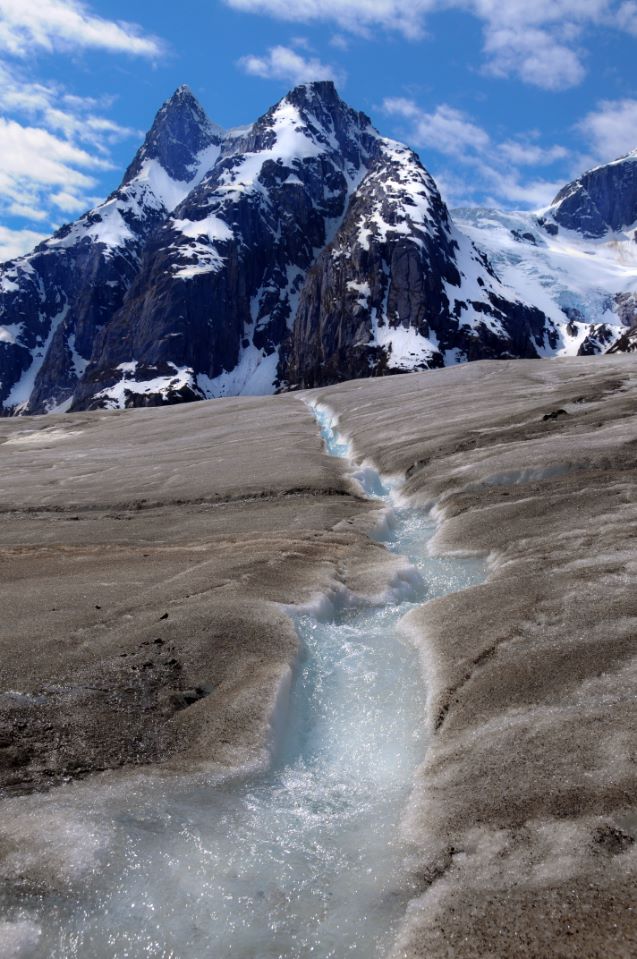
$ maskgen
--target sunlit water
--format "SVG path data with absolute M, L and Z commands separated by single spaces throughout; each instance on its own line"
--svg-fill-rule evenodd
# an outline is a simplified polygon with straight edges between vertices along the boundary
M 398 622 L 414 605 L 482 580 L 485 566 L 476 560 L 429 557 L 426 548 L 435 526 L 423 510 L 395 507 L 386 540 L 387 549 L 407 557 L 418 571 L 409 599 L 356 607 L 351 600 L 327 604 L 322 613 L 295 614 L 301 645 L 284 729 L 269 771 L 221 785 L 198 780 L 189 786 L 150 782 L 105 806 L 103 801 L 91 815 L 91 831 L 102 826 L 109 840 L 87 879 L 42 898 L 27 888 L 19 901 L 0 892 L 3 918 L 13 924 L 16 956 L 45 957 L 200 959 L 296 959 L 302 957 L 375 959 L 385 954 L 411 893 L 405 863 L 410 851 L 399 829 L 416 768 L 424 757 L 424 689 L 416 652 L 399 634 Z M 329 454 L 350 457 L 349 445 L 338 435 L 327 412 L 317 410 L 317 418 Z M 371 469 L 357 473 L 368 495 L 391 502 L 394 491 Z

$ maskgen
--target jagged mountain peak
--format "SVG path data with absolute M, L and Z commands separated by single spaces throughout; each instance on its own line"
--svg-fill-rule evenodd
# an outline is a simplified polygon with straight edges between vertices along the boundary
M 264 113 L 241 139 L 226 143 L 227 153 L 260 153 L 273 149 L 283 162 L 287 154 L 308 157 L 327 153 L 338 154 L 347 162 L 358 166 L 361 161 L 361 147 L 366 154 L 377 135 L 368 116 L 351 108 L 339 95 L 333 81 L 318 81 L 298 85 Z
M 214 164 L 220 153 L 224 131 L 209 120 L 205 112 L 187 85 L 181 85 L 160 108 L 144 141 L 127 170 L 119 187 L 103 202 L 72 224 L 66 225 L 37 247 L 35 253 L 74 247 L 78 244 L 100 244 L 105 256 L 111 256 L 114 250 L 128 248 L 135 258 L 140 250 L 132 250 L 132 245 L 143 239 L 180 203 Z
M 156 115 L 152 125 L 141 147 L 126 172 L 122 182 L 126 184 L 140 174 L 146 160 L 157 160 L 172 179 L 186 183 L 193 178 L 198 157 L 209 147 L 220 144 L 224 136 L 224 130 L 208 118 L 203 108 L 188 86 L 183 84 L 164 103 Z
M 318 80 L 316 81 L 303 82 L 298 84 L 286 94 L 286 98 L 292 100 L 306 97 L 311 99 L 318 98 L 332 101 L 336 100 L 344 102 L 338 93 L 335 83 L 331 80 Z
M 364 114 L 353 109 L 340 95 L 332 80 L 306 82 L 299 84 L 286 94 L 280 102 L 293 104 L 302 112 L 325 118 L 343 114 L 351 118 L 362 119 L 364 125 L 371 125 L 369 118 Z
M 219 162 L 190 194 L 176 213 L 177 219 L 201 220 L 201 212 L 227 205 L 250 193 L 260 203 L 266 202 L 266 193 L 271 199 L 274 182 L 292 187 L 305 186 L 312 195 L 312 201 L 329 220 L 342 216 L 348 194 L 364 175 L 370 160 L 378 151 L 381 139 L 366 115 L 352 109 L 339 95 L 332 81 L 320 81 L 298 85 L 270 108 L 250 127 L 229 132 L 222 144 Z
M 178 87 L 173 94 L 166 102 L 167 104 L 183 98 L 187 99 L 189 98 L 197 104 L 197 100 L 188 84 L 184 83 Z
M 333 81 L 316 81 L 300 84 L 291 90 L 272 110 L 279 111 L 288 104 L 295 107 L 306 122 L 315 123 L 324 128 L 334 128 L 337 133 L 342 126 L 349 125 L 361 130 L 378 136 L 372 125 L 370 118 L 364 113 L 353 108 L 341 97 Z

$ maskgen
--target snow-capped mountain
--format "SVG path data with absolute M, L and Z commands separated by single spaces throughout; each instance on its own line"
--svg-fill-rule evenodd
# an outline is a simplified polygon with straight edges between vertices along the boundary
M 637 150 L 625 157 L 590 171 L 562 189 L 548 208 L 536 213 L 504 213 L 496 210 L 468 208 L 453 211 L 456 222 L 487 254 L 502 280 L 522 297 L 536 305 L 552 322 L 559 335 L 556 346 L 541 355 L 589 355 L 602 352 L 634 349 L 637 337 L 633 328 L 637 325 Z
M 452 220 L 435 184 L 412 150 L 378 134 L 367 117 L 347 106 L 329 81 L 298 86 L 249 128 L 224 131 L 210 122 L 188 88 L 182 87 L 164 104 L 117 191 L 104 203 L 40 245 L 33 253 L 0 267 L 0 400 L 4 413 L 146 405 L 244 393 L 261 394 L 355 377 L 425 368 L 484 357 L 552 355 L 587 339 L 591 351 L 609 347 L 630 327 L 631 287 L 611 282 L 613 255 L 606 249 L 607 233 L 600 239 L 578 237 L 577 243 L 601 245 L 594 261 L 606 266 L 613 292 L 629 294 L 622 307 L 601 311 L 593 293 L 586 323 L 596 330 L 568 334 L 579 322 L 578 277 L 572 279 L 573 303 L 556 291 L 570 268 L 554 265 L 556 246 L 570 244 L 559 219 L 561 199 L 541 218 L 480 212 L 462 216 L 462 229 Z M 526 264 L 526 248 L 532 251 L 536 268 Z M 619 321 L 610 329 L 609 311 Z
M 341 379 L 438 367 L 465 360 L 510 356 L 535 356 L 537 346 L 548 347 L 555 333 L 543 314 L 503 286 L 484 255 L 454 226 L 434 182 L 411 150 L 397 142 L 378 138 L 376 158 L 358 188 L 332 244 L 323 251 L 309 273 L 300 297 L 296 319 L 285 348 L 285 367 L 290 386 L 314 386 Z
M 191 192 L 150 239 L 143 264 L 124 305 L 108 326 L 76 395 L 75 405 L 121 402 L 125 392 L 129 405 L 148 402 L 150 389 L 168 389 L 174 399 L 273 392 L 279 381 L 279 349 L 295 318 L 297 301 L 309 268 L 332 237 L 377 147 L 378 138 L 365 116 L 352 110 L 339 98 L 332 84 L 299 86 L 245 132 L 227 137 L 217 160 L 197 188 Z
M 0 267 L 0 396 L 5 412 L 46 412 L 68 404 L 90 360 L 99 331 L 116 315 L 139 268 L 144 247 L 153 231 L 198 182 L 220 153 L 221 133 L 208 120 L 189 90 L 182 86 L 161 109 L 140 150 L 129 167 L 119 188 L 103 203 L 71 225 L 65 226 L 30 254 Z

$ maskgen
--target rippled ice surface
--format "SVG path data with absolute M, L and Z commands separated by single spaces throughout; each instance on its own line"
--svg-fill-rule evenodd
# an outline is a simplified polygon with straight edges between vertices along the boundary
M 61 959 L 66 957 L 196 959 L 382 958 L 410 896 L 405 861 L 409 851 L 398 830 L 415 772 L 424 755 L 423 727 L 424 693 L 416 652 L 398 636 L 397 623 L 414 604 L 484 579 L 481 561 L 428 557 L 426 547 L 435 527 L 422 510 L 397 508 L 387 548 L 410 558 L 424 580 L 408 601 L 372 607 L 335 609 L 321 617 L 305 613 L 296 617 L 301 646 L 284 734 L 269 772 L 223 785 L 150 783 L 99 812 L 110 841 L 90 879 L 42 899 L 26 891 L 21 902 L 1 900 L 2 912 L 24 944 L 13 955 Z M 328 415 L 317 414 L 329 452 L 346 457 L 350 449 L 333 431 Z M 370 495 L 389 499 L 390 490 L 368 469 L 360 477 Z

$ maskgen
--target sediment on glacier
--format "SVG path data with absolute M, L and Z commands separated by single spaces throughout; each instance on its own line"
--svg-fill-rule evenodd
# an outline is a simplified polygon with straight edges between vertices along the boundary
M 632 357 L 484 363 L 392 379 L 354 382 L 308 394 L 333 408 L 359 456 L 369 457 L 383 474 L 406 474 L 404 492 L 416 502 L 436 503 L 441 519 L 437 548 L 489 554 L 492 574 L 485 585 L 433 602 L 410 615 L 409 634 L 421 652 L 430 685 L 427 724 L 433 740 L 415 786 L 405 827 L 420 848 L 415 870 L 423 894 L 410 907 L 395 954 L 400 957 L 629 956 L 635 952 L 636 822 L 634 807 L 635 660 L 634 539 L 637 526 L 634 481 L 637 420 Z M 4 784 L 12 789 L 31 788 L 105 768 L 167 762 L 181 771 L 211 760 L 225 767 L 261 755 L 273 690 L 296 651 L 293 630 L 273 603 L 305 601 L 338 581 L 356 590 L 378 590 L 393 572 L 381 547 L 367 539 L 378 510 L 358 495 L 339 462 L 325 456 L 310 412 L 294 397 L 224 400 L 173 409 L 81 414 L 2 423 L 3 697 L 2 732 L 14 738 L 2 747 Z

